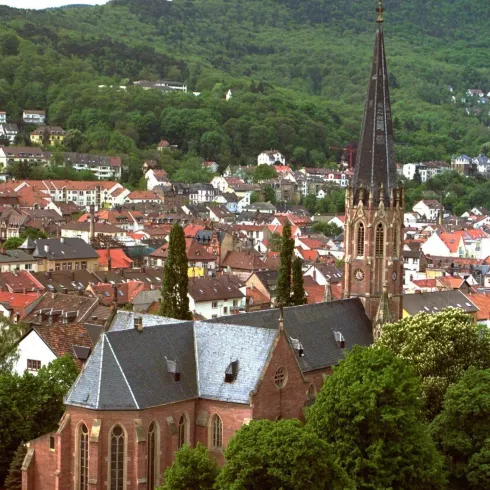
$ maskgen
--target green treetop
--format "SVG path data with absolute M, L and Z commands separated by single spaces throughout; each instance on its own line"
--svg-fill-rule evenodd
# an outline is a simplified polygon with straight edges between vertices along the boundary
M 432 490 L 444 488 L 443 460 L 427 433 L 421 409 L 420 382 L 408 366 L 386 349 L 355 347 L 326 380 L 313 405 L 307 412 L 306 428 L 314 432 L 332 446 L 336 462 L 354 479 L 358 489 Z
M 302 266 L 302 260 L 298 257 L 296 257 L 293 262 L 292 269 L 292 292 L 291 303 L 294 305 L 302 305 L 307 303 L 307 299 L 305 294 L 304 285 Z
M 188 286 L 188 260 L 186 254 L 186 243 L 183 229 L 179 224 L 175 224 L 172 229 L 170 234 L 167 259 L 164 268 L 164 274 L 161 293 L 161 299 L 160 314 L 167 317 L 184 320 L 192 320 L 192 315 L 189 309 L 189 300 L 187 296 Z
M 283 420 L 276 422 L 265 420 L 258 420 L 244 426 L 238 431 L 230 442 L 225 452 L 226 462 L 219 475 L 216 487 L 221 490 L 252 490 L 256 489 L 279 490 L 291 490 L 306 489 L 311 490 L 348 489 L 352 487 L 345 474 L 333 460 L 331 447 L 312 432 L 304 429 L 298 420 Z
M 292 259 L 294 248 L 294 240 L 291 236 L 291 226 L 288 222 L 284 227 L 283 230 L 280 255 L 281 261 L 277 283 L 276 296 L 276 302 L 281 305 L 286 306 L 290 304 L 291 300 L 291 275 Z
M 490 371 L 470 367 L 458 382 L 449 388 L 444 399 L 444 406 L 442 411 L 433 421 L 430 428 L 431 434 L 439 449 L 446 455 L 447 463 L 450 473 L 450 489 L 484 490 L 490 488 Z
M 209 457 L 208 450 L 198 442 L 196 448 L 191 448 L 185 444 L 176 454 L 175 460 L 172 466 L 165 471 L 164 479 L 165 483 L 159 490 L 188 490 L 192 489 L 207 490 L 212 490 L 218 473 L 218 469 L 216 460 Z
M 377 343 L 378 346 L 387 348 L 397 356 L 407 362 L 421 379 L 422 390 L 427 414 L 431 419 L 440 412 L 444 395 L 448 387 L 459 380 L 469 366 L 485 368 L 490 366 L 490 331 L 474 323 L 473 319 L 460 309 L 449 308 L 436 314 L 421 313 L 414 316 L 405 318 L 395 323 L 384 325 L 381 337 Z

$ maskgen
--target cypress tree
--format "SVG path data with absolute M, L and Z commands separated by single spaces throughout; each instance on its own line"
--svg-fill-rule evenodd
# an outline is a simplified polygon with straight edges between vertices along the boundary
M 304 288 L 304 284 L 302 268 L 302 260 L 298 257 L 296 257 L 293 262 L 292 269 L 292 292 L 291 303 L 294 305 L 304 305 L 307 301 Z
M 9 470 L 7 477 L 5 481 L 5 490 L 22 490 L 22 472 L 21 470 L 24 459 L 27 452 L 27 448 L 24 444 L 20 444 L 17 449 L 15 453 L 12 461 L 10 465 Z
M 291 270 L 294 247 L 294 240 L 291 236 L 291 227 L 289 223 L 284 226 L 282 235 L 280 256 L 281 260 L 277 284 L 277 290 L 276 300 L 277 304 L 285 306 L 291 304 Z
M 189 309 L 189 301 L 187 296 L 188 286 L 188 260 L 186 254 L 186 246 L 183 228 L 179 225 L 175 224 L 172 229 L 170 235 L 167 260 L 164 267 L 164 275 L 162 283 L 160 314 L 167 317 L 184 320 L 192 320 L 192 315 Z

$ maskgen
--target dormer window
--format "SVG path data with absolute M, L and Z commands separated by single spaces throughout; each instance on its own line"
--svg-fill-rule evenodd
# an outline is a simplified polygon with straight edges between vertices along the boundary
M 334 336 L 340 348 L 343 349 L 345 348 L 345 339 L 342 333 L 338 331 L 334 331 Z
M 173 376 L 174 382 L 179 382 L 181 378 L 181 373 L 177 361 L 168 359 L 169 358 L 165 357 L 167 365 L 167 369 L 169 373 Z
M 298 356 L 299 357 L 303 357 L 304 355 L 304 349 L 302 343 L 297 339 L 292 338 L 290 337 L 291 344 L 293 348 Z
M 238 360 L 237 360 L 230 362 L 230 363 L 225 371 L 225 379 L 224 379 L 226 383 L 232 383 L 237 379 L 238 369 Z

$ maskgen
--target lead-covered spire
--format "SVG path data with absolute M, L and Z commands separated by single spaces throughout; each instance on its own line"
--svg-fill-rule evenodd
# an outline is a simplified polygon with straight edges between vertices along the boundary
M 392 189 L 397 188 L 397 174 L 394 153 L 394 146 L 393 129 L 389 91 L 388 75 L 385 52 L 383 30 L 383 15 L 384 9 L 380 0 L 377 8 L 378 16 L 377 21 L 378 27 L 376 37 L 372 67 L 364 113 L 363 122 L 357 155 L 353 184 L 355 202 L 359 201 L 359 190 L 363 187 L 367 192 L 363 193 L 366 197 L 372 192 L 374 204 L 380 201 L 380 189 L 383 188 L 384 200 L 388 204 Z

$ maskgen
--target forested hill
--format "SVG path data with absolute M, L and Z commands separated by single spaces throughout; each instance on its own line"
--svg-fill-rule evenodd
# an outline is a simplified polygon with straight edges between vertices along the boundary
M 23 108 L 47 109 L 50 121 L 86 133 L 84 150 L 135 153 L 154 144 L 164 135 L 185 150 L 198 153 L 201 157 L 217 159 L 222 164 L 250 161 L 262 148 L 276 146 L 299 164 L 319 165 L 333 157 L 327 147 L 344 144 L 358 137 L 376 24 L 376 0 L 115 0 L 103 6 L 35 11 L 24 11 L 0 7 L 0 108 L 17 118 Z M 483 143 L 490 141 L 488 110 L 478 116 L 468 115 L 456 104 L 452 104 L 448 86 L 453 86 L 456 94 L 463 94 L 468 87 L 490 91 L 489 38 L 486 28 L 490 20 L 489 0 L 385 0 L 385 33 L 397 144 L 397 157 L 400 162 L 449 158 L 455 152 L 477 153 Z M 113 90 L 101 91 L 97 85 L 117 85 L 135 80 L 160 78 L 186 81 L 190 89 L 202 93 L 199 97 Z M 234 99 L 225 104 L 224 93 L 231 87 Z

